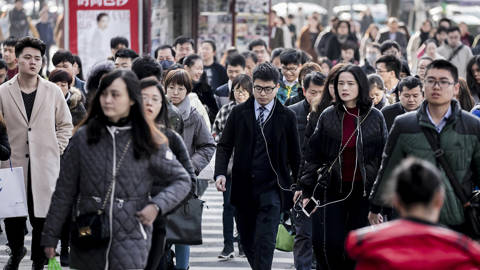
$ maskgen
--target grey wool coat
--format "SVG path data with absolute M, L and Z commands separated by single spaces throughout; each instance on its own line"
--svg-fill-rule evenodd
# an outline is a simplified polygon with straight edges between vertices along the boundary
M 111 236 L 109 245 L 105 247 L 99 247 L 87 251 L 78 249 L 73 242 L 71 245 L 70 262 L 70 268 L 83 270 L 112 269 L 118 270 L 125 269 L 144 269 L 146 265 L 148 254 L 151 244 L 151 238 L 152 228 L 141 224 L 136 216 L 136 212 L 140 211 L 148 204 L 156 204 L 159 208 L 159 213 L 168 213 L 182 201 L 191 190 L 191 183 L 190 176 L 169 149 L 167 145 L 162 145 L 158 151 L 149 158 L 138 159 L 134 157 L 133 145 L 132 141 L 119 167 L 117 165 L 132 135 L 129 127 L 112 127 L 106 126 L 103 131 L 99 141 L 93 145 L 87 142 L 87 127 L 80 128 L 73 137 L 62 158 L 60 176 L 58 180 L 44 227 L 41 244 L 47 247 L 55 247 L 60 239 L 63 225 L 73 209 L 73 219 L 79 215 L 95 212 L 100 208 L 111 181 L 114 168 L 118 167 L 111 197 L 108 200 L 105 212 L 109 218 Z M 152 199 L 150 195 L 153 185 L 164 187 Z

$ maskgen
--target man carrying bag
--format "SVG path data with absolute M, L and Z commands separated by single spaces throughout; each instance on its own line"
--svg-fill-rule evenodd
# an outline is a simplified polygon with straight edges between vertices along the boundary
M 371 224 L 377 224 L 382 222 L 381 207 L 385 205 L 383 198 L 388 189 L 390 176 L 393 170 L 402 159 L 408 156 L 414 156 L 428 161 L 436 165 L 442 171 L 445 188 L 445 202 L 440 215 L 439 223 L 447 226 L 454 230 L 476 239 L 470 217 L 473 209 L 467 202 L 471 198 L 474 187 L 479 185 L 480 181 L 480 120 L 466 111 L 461 110 L 459 103 L 453 98 L 459 92 L 458 74 L 457 67 L 445 60 L 434 60 L 427 68 L 424 84 L 425 100 L 418 111 L 408 113 L 397 117 L 390 132 L 384 152 L 381 167 L 370 196 L 370 212 L 368 217 Z M 427 136 L 434 136 L 436 144 L 432 146 Z M 458 190 L 462 190 L 465 196 L 462 198 Z M 448 164 L 449 170 L 443 163 Z

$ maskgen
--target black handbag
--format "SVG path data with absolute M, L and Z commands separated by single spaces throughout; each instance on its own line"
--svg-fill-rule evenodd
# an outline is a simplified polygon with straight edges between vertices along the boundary
M 197 196 L 194 196 L 182 205 L 171 214 L 166 217 L 166 239 L 167 243 L 172 244 L 195 245 L 202 245 L 202 228 L 201 224 L 202 220 L 204 201 L 200 200 Z
M 475 239 L 480 239 L 480 191 L 473 191 L 470 200 L 467 195 L 461 186 L 454 173 L 446 160 L 444 151 L 440 146 L 439 137 L 433 134 L 433 130 L 423 127 L 421 128 L 426 137 L 433 151 L 436 159 L 440 164 L 443 168 L 452 187 L 456 195 L 461 202 L 464 208 L 464 213 L 465 219 L 469 226 L 471 230 L 472 235 L 468 235 Z
M 101 207 L 97 212 L 84 214 L 74 217 L 71 228 L 71 243 L 77 248 L 84 250 L 88 250 L 97 248 L 101 248 L 107 245 L 110 239 L 109 219 L 105 212 L 107 202 L 111 195 L 117 172 L 130 145 L 131 138 L 124 149 L 121 157 L 112 176 L 112 180 L 106 194 Z M 80 201 L 80 195 L 77 200 L 77 209 Z

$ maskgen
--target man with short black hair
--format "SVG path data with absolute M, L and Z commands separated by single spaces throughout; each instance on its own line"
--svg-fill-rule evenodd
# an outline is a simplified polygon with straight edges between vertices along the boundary
M 396 117 L 403 114 L 408 112 L 417 110 L 421 104 L 423 100 L 423 92 L 422 88 L 423 86 L 421 81 L 418 77 L 410 76 L 403 79 L 399 82 L 398 88 L 399 98 L 400 102 L 395 103 L 391 105 L 384 107 L 381 111 L 385 119 L 386 125 L 388 130 L 390 130 Z
M 233 164 L 231 181 L 231 204 L 236 207 L 238 227 L 241 242 L 251 268 L 258 270 L 271 269 L 281 211 L 285 211 L 292 208 L 292 195 L 290 188 L 297 176 L 300 159 L 300 150 L 295 115 L 292 111 L 281 104 L 276 98 L 279 76 L 278 70 L 270 63 L 263 63 L 256 67 L 253 73 L 254 94 L 245 102 L 234 107 L 228 118 L 217 148 L 214 177 L 216 181 L 217 190 L 226 192 L 226 179 L 228 163 L 233 152 Z
M 466 67 L 468 62 L 473 55 L 471 49 L 463 44 L 461 40 L 461 32 L 459 27 L 450 27 L 447 31 L 448 39 L 448 44 L 445 44 L 438 48 L 438 53 L 457 67 L 458 71 L 459 77 L 466 78 Z
M 248 46 L 249 51 L 253 52 L 257 57 L 258 64 L 259 64 L 270 61 L 270 57 L 269 55 L 267 43 L 262 39 L 256 39 L 252 41 L 251 41 Z
M 245 59 L 242 55 L 238 54 L 233 54 L 227 58 L 226 65 L 226 69 L 228 80 L 228 82 L 220 86 L 215 90 L 214 95 L 217 103 L 218 109 L 229 102 L 230 93 L 232 89 L 232 82 L 237 76 L 241 74 L 245 74 L 246 63 Z
M 278 99 L 283 105 L 288 98 L 294 97 L 298 95 L 298 89 L 301 88 L 298 78 L 299 72 L 302 67 L 302 58 L 301 54 L 298 50 L 294 49 L 285 49 L 280 55 L 280 61 L 282 65 L 281 70 L 283 77 L 280 83 L 277 95 Z
M 383 218 L 380 214 L 382 206 L 390 206 L 385 204 L 384 196 L 390 185 L 391 175 L 394 169 L 404 158 L 411 156 L 420 158 L 435 164 L 441 169 L 445 192 L 445 202 L 441 211 L 439 223 L 447 226 L 456 231 L 472 236 L 472 231 L 469 223 L 464 214 L 465 209 L 451 185 L 451 181 L 458 181 L 467 197 L 470 198 L 474 187 L 479 185 L 480 165 L 480 119 L 461 109 L 458 101 L 454 97 L 459 93 L 458 73 L 457 68 L 451 63 L 445 60 L 434 60 L 427 68 L 424 84 L 425 100 L 417 111 L 407 113 L 396 118 L 389 134 L 382 158 L 382 164 L 370 196 L 370 211 L 368 218 L 371 224 L 377 224 L 382 222 Z M 450 179 L 445 172 L 446 170 L 437 159 L 440 154 L 445 158 L 455 179 Z M 442 151 L 434 151 L 426 135 L 433 137 Z
M 400 74 L 402 66 L 401 62 L 396 56 L 390 55 L 386 55 L 381 57 L 377 60 L 375 64 L 377 73 L 381 76 L 385 84 L 386 89 L 388 94 L 396 94 L 396 87 L 398 83 L 400 78 Z
M 395 41 L 391 40 L 387 40 L 380 44 L 380 51 L 381 55 L 391 55 L 395 56 L 400 59 L 402 58 L 402 53 L 400 45 Z
M 128 49 L 122 49 L 118 50 L 115 54 L 114 61 L 116 70 L 117 69 L 125 69 L 130 70 L 132 66 L 133 61 L 137 58 L 138 58 L 138 55 L 134 50 L 126 48 Z
M 18 72 L 18 68 L 16 56 L 15 51 L 15 46 L 17 42 L 17 39 L 10 37 L 3 42 L 3 47 L 2 56 L 5 61 L 7 65 L 7 80 L 9 80 L 13 78 Z
M 118 50 L 123 49 L 129 48 L 129 42 L 125 37 L 119 36 L 117 36 L 110 39 L 110 46 L 112 55 L 112 59 L 114 59 L 116 54 Z
M 228 79 L 227 74 L 225 68 L 216 61 L 216 46 L 214 40 L 205 40 L 201 42 L 200 53 L 203 62 L 204 68 L 204 73 L 206 74 L 207 82 L 211 89 L 216 89 L 223 84 L 227 83 Z
M 162 45 L 157 48 L 154 53 L 154 57 L 161 65 L 164 70 L 168 69 L 169 67 L 175 63 L 175 51 L 172 46 L 168 45 Z
M 175 61 L 178 63 L 182 64 L 185 57 L 189 55 L 194 54 L 194 49 L 195 45 L 193 39 L 183 36 L 179 36 L 174 40 L 173 47 L 175 51 Z
M 60 68 L 65 70 L 69 72 L 71 76 L 75 78 L 72 85 L 73 86 L 81 91 L 84 97 L 88 96 L 87 95 L 87 92 L 85 86 L 85 82 L 81 80 L 76 76 L 75 75 L 73 66 L 75 62 L 75 58 L 74 56 L 70 51 L 61 49 L 61 50 L 56 51 L 54 55 L 52 57 L 52 63 L 56 68 Z
M 17 42 L 15 49 L 19 67 L 19 74 L 0 87 L 0 114 L 3 115 L 8 132 L 12 155 L 11 160 L 13 167 L 22 167 L 24 172 L 29 221 L 33 228 L 32 233 L 31 260 L 33 261 L 32 270 L 44 269 L 44 265 L 47 261 L 41 242 L 43 227 L 60 169 L 60 158 L 69 141 L 73 131 L 72 118 L 64 96 L 60 88 L 55 84 L 44 79 L 38 74 L 42 66 L 42 59 L 45 54 L 46 46 L 41 40 L 29 37 L 24 37 Z M 7 238 L 11 251 L 11 255 L 4 269 L 18 269 L 18 265 L 27 252 L 24 245 L 26 217 L 16 217 L 4 219 Z M 11 166 L 7 163 L 2 165 L 3 168 Z

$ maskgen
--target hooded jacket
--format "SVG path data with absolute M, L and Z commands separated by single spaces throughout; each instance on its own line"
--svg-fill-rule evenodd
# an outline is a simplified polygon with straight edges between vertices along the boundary
M 83 103 L 83 97 L 81 91 L 74 87 L 71 87 L 65 98 L 71 114 L 72 116 L 72 122 L 74 126 L 77 126 L 85 117 L 87 113 L 87 112 Z

